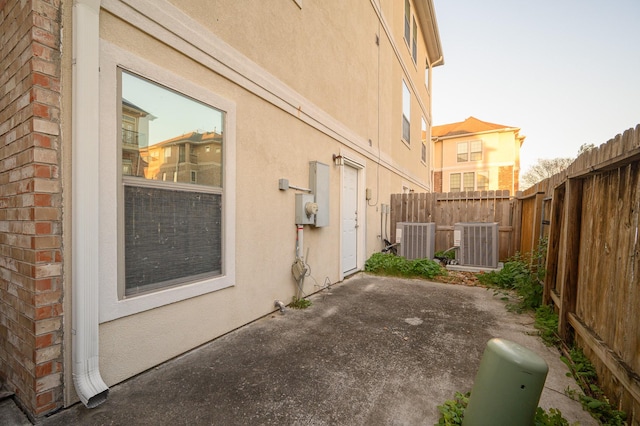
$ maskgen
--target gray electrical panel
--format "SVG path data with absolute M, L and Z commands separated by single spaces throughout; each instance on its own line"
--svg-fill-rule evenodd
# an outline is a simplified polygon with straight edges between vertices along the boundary
M 315 161 L 310 162 L 309 175 L 310 188 L 315 197 L 315 202 L 317 205 L 317 211 L 314 224 L 317 227 L 329 226 L 329 175 L 329 165 Z

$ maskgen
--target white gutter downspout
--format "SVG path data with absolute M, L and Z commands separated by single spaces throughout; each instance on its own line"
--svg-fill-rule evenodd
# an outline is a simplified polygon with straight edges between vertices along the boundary
M 72 311 L 72 345 L 73 377 L 76 393 L 87 408 L 95 407 L 106 401 L 109 389 L 99 374 L 98 315 L 98 297 L 99 283 L 97 231 L 99 227 L 99 178 L 98 174 L 99 142 L 99 22 L 100 0 L 73 0 L 73 11 L 72 106 Z
M 441 55 L 437 60 L 430 64 L 427 62 L 427 64 L 429 71 L 428 75 L 429 95 L 429 112 L 431 119 L 429 130 L 430 135 L 430 160 L 431 180 L 430 184 L 431 192 L 434 192 L 434 158 L 433 160 L 434 152 L 434 145 L 431 134 L 431 129 L 433 126 L 433 113 L 432 104 L 433 94 L 432 77 L 432 73 L 433 67 L 437 65 L 444 60 L 444 57 Z M 442 182 L 444 182 L 444 175 L 442 178 Z M 427 61 L 428 61 L 428 54 L 427 56 Z

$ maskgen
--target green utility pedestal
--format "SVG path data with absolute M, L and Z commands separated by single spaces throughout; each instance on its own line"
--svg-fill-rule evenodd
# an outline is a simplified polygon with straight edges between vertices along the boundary
M 463 426 L 527 426 L 532 425 L 548 371 L 548 366 L 542 358 L 530 350 L 515 343 L 504 339 L 493 338 L 487 343 L 465 412 L 463 422 Z

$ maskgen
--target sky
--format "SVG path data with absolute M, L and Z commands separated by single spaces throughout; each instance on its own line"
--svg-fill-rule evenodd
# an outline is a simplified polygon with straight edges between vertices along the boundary
M 462 121 L 471 116 L 489 122 L 518 127 L 526 137 L 521 150 L 521 174 L 540 158 L 575 157 L 580 146 L 586 143 L 598 146 L 626 130 L 640 123 L 640 0 L 434 0 L 445 64 L 433 69 L 432 91 L 433 101 L 433 126 Z

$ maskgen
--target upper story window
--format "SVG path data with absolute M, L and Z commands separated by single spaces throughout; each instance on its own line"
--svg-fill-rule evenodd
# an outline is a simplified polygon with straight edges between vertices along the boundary
M 123 138 L 121 152 L 123 167 L 123 182 L 124 280 L 123 297 L 129 297 L 221 275 L 223 271 L 222 252 L 222 200 L 224 192 L 222 156 L 206 150 L 207 146 L 225 147 L 224 132 L 225 112 L 126 71 L 121 71 L 121 116 L 129 118 L 122 121 L 122 136 L 130 135 L 134 128 L 139 138 Z M 146 141 L 133 145 L 132 140 Z M 167 174 L 174 179 L 166 180 Z
M 422 148 L 421 155 L 421 161 L 426 164 L 427 140 L 427 125 L 425 120 L 422 116 L 421 123 L 421 139 L 422 145 L 421 150 Z
M 412 56 L 414 63 L 417 63 L 417 26 L 416 21 L 414 16 L 413 19 L 413 27 L 412 48 Z
M 402 83 L 402 138 L 408 143 L 410 143 L 410 120 L 411 112 L 410 114 L 411 98 L 409 89 L 404 81 Z
M 411 13 L 410 2 L 409 0 L 405 0 L 405 4 L 404 25 L 404 35 L 405 41 L 409 47 L 411 38 L 410 37 L 410 23 Z
M 457 145 L 457 162 L 477 161 L 482 160 L 482 140 L 475 140 L 473 141 L 459 142 Z

